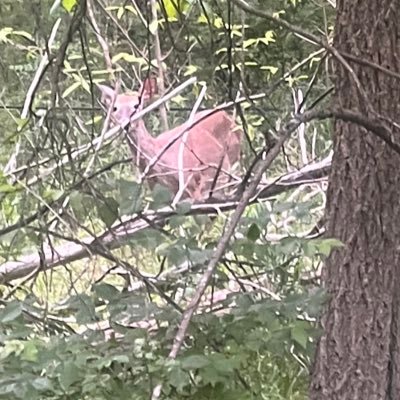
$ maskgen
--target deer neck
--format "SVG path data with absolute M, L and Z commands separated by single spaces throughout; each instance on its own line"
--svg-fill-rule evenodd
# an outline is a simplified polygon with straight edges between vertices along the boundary
M 142 159 L 148 159 L 153 157 L 156 145 L 155 140 L 148 131 L 143 120 L 139 120 L 131 124 L 128 131 L 128 138 L 131 149 L 133 153 L 137 156 Z

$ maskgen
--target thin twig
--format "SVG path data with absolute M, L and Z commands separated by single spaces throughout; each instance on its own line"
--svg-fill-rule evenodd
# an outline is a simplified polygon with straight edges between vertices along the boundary
M 305 138 L 305 132 L 306 128 L 305 124 L 301 124 L 298 129 L 298 138 L 301 156 L 302 161 L 302 165 L 307 165 L 308 163 L 307 148 L 307 144 Z M 299 88 L 297 91 L 293 89 L 293 99 L 294 103 L 295 113 L 302 113 L 304 110 L 303 97 L 303 93 Z
M 110 105 L 108 108 L 106 116 L 99 139 L 94 149 L 94 153 L 88 163 L 83 175 L 88 176 L 96 158 L 96 157 L 102 146 L 106 135 L 108 130 L 109 125 L 111 118 L 112 110 L 114 109 L 114 105 L 117 97 L 117 95 L 119 92 L 119 82 L 117 82 Z
M 178 203 L 182 196 L 189 181 L 190 177 L 188 177 L 188 180 L 185 184 L 184 163 L 184 152 L 186 145 L 187 139 L 191 128 L 190 128 L 193 124 L 195 116 L 200 105 L 205 95 L 207 89 L 207 85 L 204 85 L 194 105 L 188 120 L 189 127 L 185 130 L 182 136 L 181 142 L 179 146 L 178 159 L 178 167 L 179 185 L 179 189 L 176 194 L 173 200 L 172 205 L 173 207 Z
M 150 0 L 150 4 L 152 16 L 152 22 L 155 26 L 153 34 L 154 38 L 155 54 L 156 61 L 158 68 L 158 77 L 157 84 L 159 92 L 161 97 L 165 95 L 165 91 L 164 72 L 162 64 L 162 57 L 160 41 L 159 36 L 158 23 L 157 8 L 157 4 L 155 0 Z M 167 110 L 164 102 L 160 107 L 161 124 L 163 131 L 168 131 L 168 121 Z
M 99 27 L 96 20 L 94 15 L 93 8 L 92 0 L 88 0 L 87 3 L 87 7 L 89 20 L 92 26 L 97 40 L 101 48 L 102 48 L 104 57 L 108 72 L 110 73 L 113 78 L 114 78 L 114 74 L 112 64 L 109 47 L 108 44 L 105 39 L 101 36 Z
M 45 71 L 49 64 L 49 55 L 46 50 L 43 55 L 36 72 L 28 89 L 23 106 L 20 117 L 23 120 L 27 119 L 29 114 L 30 107 L 33 102 L 34 95 L 37 89 Z M 16 177 L 12 172 L 17 163 L 17 157 L 19 152 L 20 146 L 20 140 L 16 144 L 15 150 L 4 168 L 3 173 L 6 175 L 10 174 L 14 178 Z M 58 18 L 53 26 L 49 39 L 47 43 L 47 49 L 51 49 L 61 22 L 61 18 Z M 20 126 L 17 130 L 21 130 Z

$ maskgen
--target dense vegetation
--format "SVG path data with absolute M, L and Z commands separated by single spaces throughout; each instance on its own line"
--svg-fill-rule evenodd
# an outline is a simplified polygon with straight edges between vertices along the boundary
M 148 1 L 96 0 L 28 1 L 4 0 L 0 1 L 0 71 L 3 83 L 0 93 L 0 121 L 2 129 L 0 155 L 0 275 L 2 299 L 0 305 L 0 399 L 149 399 L 160 388 L 164 399 L 306 399 L 310 362 L 318 332 L 314 324 L 325 296 L 319 285 L 321 261 L 339 242 L 318 235 L 325 204 L 326 177 L 330 163 L 330 122 L 309 118 L 294 124 L 292 118 L 329 102 L 332 69 L 324 47 L 311 39 L 330 40 L 334 11 L 331 2 L 302 0 L 252 0 L 248 10 L 237 0 L 168 0 Z M 124 134 L 108 135 L 95 83 L 119 83 L 124 90 L 137 89 L 147 76 L 156 76 L 162 95 L 193 76 L 198 79 L 166 104 L 168 122 L 157 109 L 145 117 L 155 135 L 186 120 L 204 85 L 208 86 L 201 108 L 212 107 L 242 98 L 231 110 L 246 131 L 237 185 L 227 198 L 196 203 L 184 201 L 171 208 L 172 194 L 159 184 L 151 190 L 132 163 Z M 180 342 L 177 331 L 206 278 L 207 288 Z M 238 211 L 241 200 L 262 168 L 262 177 L 241 215 Z M 217 257 L 229 227 L 235 230 Z M 170 353 L 174 342 L 179 345 L 177 355 Z

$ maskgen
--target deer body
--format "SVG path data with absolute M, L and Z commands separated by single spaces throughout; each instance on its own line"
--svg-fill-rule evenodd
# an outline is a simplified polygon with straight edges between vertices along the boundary
M 102 95 L 102 102 L 109 107 L 114 99 L 114 106 L 111 115 L 113 122 L 127 127 L 128 143 L 141 172 L 148 170 L 148 180 L 151 187 L 158 182 L 169 188 L 175 194 L 179 189 L 179 175 L 183 176 L 184 180 L 183 198 L 190 198 L 198 200 L 209 196 L 211 191 L 215 192 L 229 181 L 231 168 L 239 160 L 242 131 L 225 111 L 204 110 L 196 114 L 192 123 L 186 122 L 181 125 L 154 137 L 149 133 L 142 119 L 130 123 L 131 116 L 142 108 L 138 94 L 126 95 L 115 95 L 114 90 L 104 85 L 99 85 Z M 148 93 L 142 90 L 142 100 L 150 97 Z

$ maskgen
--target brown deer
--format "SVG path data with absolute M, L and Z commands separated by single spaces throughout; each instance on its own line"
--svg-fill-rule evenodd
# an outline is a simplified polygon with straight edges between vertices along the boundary
M 101 101 L 108 109 L 112 104 L 111 118 L 114 124 L 118 124 L 126 128 L 128 141 L 132 152 L 141 172 L 145 171 L 149 173 L 147 178 L 151 188 L 157 182 L 169 188 L 174 194 L 183 189 L 182 198 L 189 198 L 195 200 L 199 200 L 213 195 L 227 184 L 231 177 L 230 172 L 234 164 L 239 161 L 242 130 L 225 111 L 219 111 L 207 110 L 196 113 L 191 124 L 186 122 L 179 126 L 153 137 L 148 131 L 142 119 L 133 122 L 129 120 L 134 114 L 142 109 L 145 102 L 151 99 L 154 88 L 154 84 L 149 79 L 144 82 L 140 91 L 132 94 L 116 94 L 113 88 L 103 85 L 98 85 L 102 95 Z M 184 188 L 180 188 L 180 181 L 179 176 L 184 177 Z

